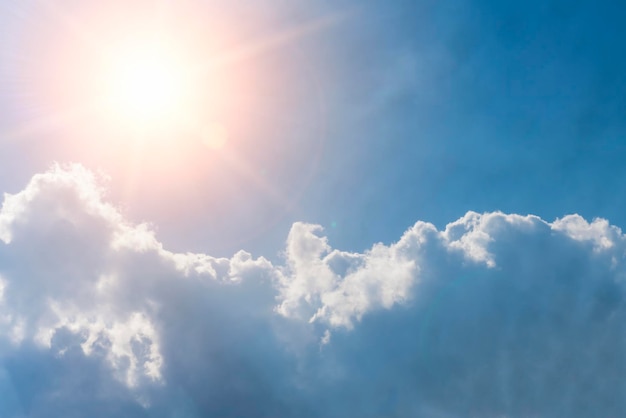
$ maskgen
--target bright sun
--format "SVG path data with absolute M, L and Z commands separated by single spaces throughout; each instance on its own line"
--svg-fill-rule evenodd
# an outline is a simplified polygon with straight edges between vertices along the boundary
M 110 107 L 110 111 L 133 125 L 141 126 L 156 123 L 174 123 L 182 115 L 186 97 L 188 92 L 187 84 L 188 72 L 179 56 L 164 43 L 142 41 L 140 42 L 127 42 L 120 47 L 111 49 L 105 68 L 105 79 L 104 86 L 106 101 Z

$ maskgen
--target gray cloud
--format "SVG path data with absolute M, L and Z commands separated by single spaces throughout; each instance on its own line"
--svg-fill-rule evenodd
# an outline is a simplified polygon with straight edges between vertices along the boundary
M 227 259 L 202 254 L 170 252 L 158 241 L 149 225 L 134 225 L 104 199 L 98 178 L 78 165 L 36 174 L 22 192 L 5 196 L 0 221 L 0 415 L 10 418 L 56 416 L 186 417 L 285 416 L 441 417 L 554 416 L 616 416 L 626 411 L 626 359 L 624 293 L 625 235 L 605 220 L 588 222 L 575 214 L 550 223 L 533 216 L 469 213 L 440 231 L 430 224 L 419 221 L 391 245 L 376 244 L 362 254 L 333 250 L 319 226 L 296 222 L 290 230 L 281 266 L 241 251 Z

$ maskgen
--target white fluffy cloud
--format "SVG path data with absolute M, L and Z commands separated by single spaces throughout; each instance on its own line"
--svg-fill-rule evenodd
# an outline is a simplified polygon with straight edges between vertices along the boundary
M 626 411 L 626 313 L 623 299 L 626 236 L 603 219 L 588 222 L 575 214 L 550 223 L 533 216 L 469 213 L 440 231 L 429 223 L 418 222 L 392 245 L 376 244 L 362 254 L 333 250 L 319 226 L 302 223 L 292 225 L 280 266 L 242 251 L 227 259 L 192 253 L 172 253 L 164 248 L 148 225 L 134 225 L 106 201 L 94 175 L 80 166 L 57 167 L 34 177 L 22 192 L 5 196 L 0 215 L 0 389 L 5 395 L 0 402 L 1 417 L 86 416 L 170 417 L 233 416 L 572 416 L 611 416 Z

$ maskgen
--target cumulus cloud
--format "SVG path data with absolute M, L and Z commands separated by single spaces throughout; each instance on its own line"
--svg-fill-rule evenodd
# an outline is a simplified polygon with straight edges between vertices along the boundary
M 160 243 L 149 225 L 131 223 L 105 199 L 101 181 L 81 166 L 55 167 L 45 173 L 35 175 L 22 192 L 4 197 L 0 221 L 0 417 L 90 416 L 163 417 L 247 416 L 476 417 L 523 416 L 616 416 L 626 411 L 626 314 L 624 300 L 625 237 L 620 229 L 600 219 L 589 222 L 574 214 L 550 223 L 535 216 L 470 212 L 441 231 L 431 224 L 419 221 L 391 245 L 377 244 L 360 254 L 333 249 L 320 226 L 296 222 L 287 236 L 285 252 L 278 263 L 241 251 L 226 259 L 203 254 L 170 252 Z

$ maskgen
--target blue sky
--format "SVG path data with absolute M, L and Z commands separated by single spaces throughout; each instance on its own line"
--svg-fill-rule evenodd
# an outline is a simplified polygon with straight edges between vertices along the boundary
M 10 418 L 63 416 L 184 417 L 384 417 L 620 416 L 626 411 L 624 336 L 625 188 L 626 8 L 609 1 L 286 2 L 277 0 L 232 2 L 191 0 L 143 2 L 26 1 L 0 4 L 0 191 L 5 192 L 0 221 L 0 416 Z M 191 93 L 183 124 L 170 123 L 163 114 L 150 120 L 98 108 L 103 60 L 144 30 L 168 38 L 179 55 L 193 64 Z

